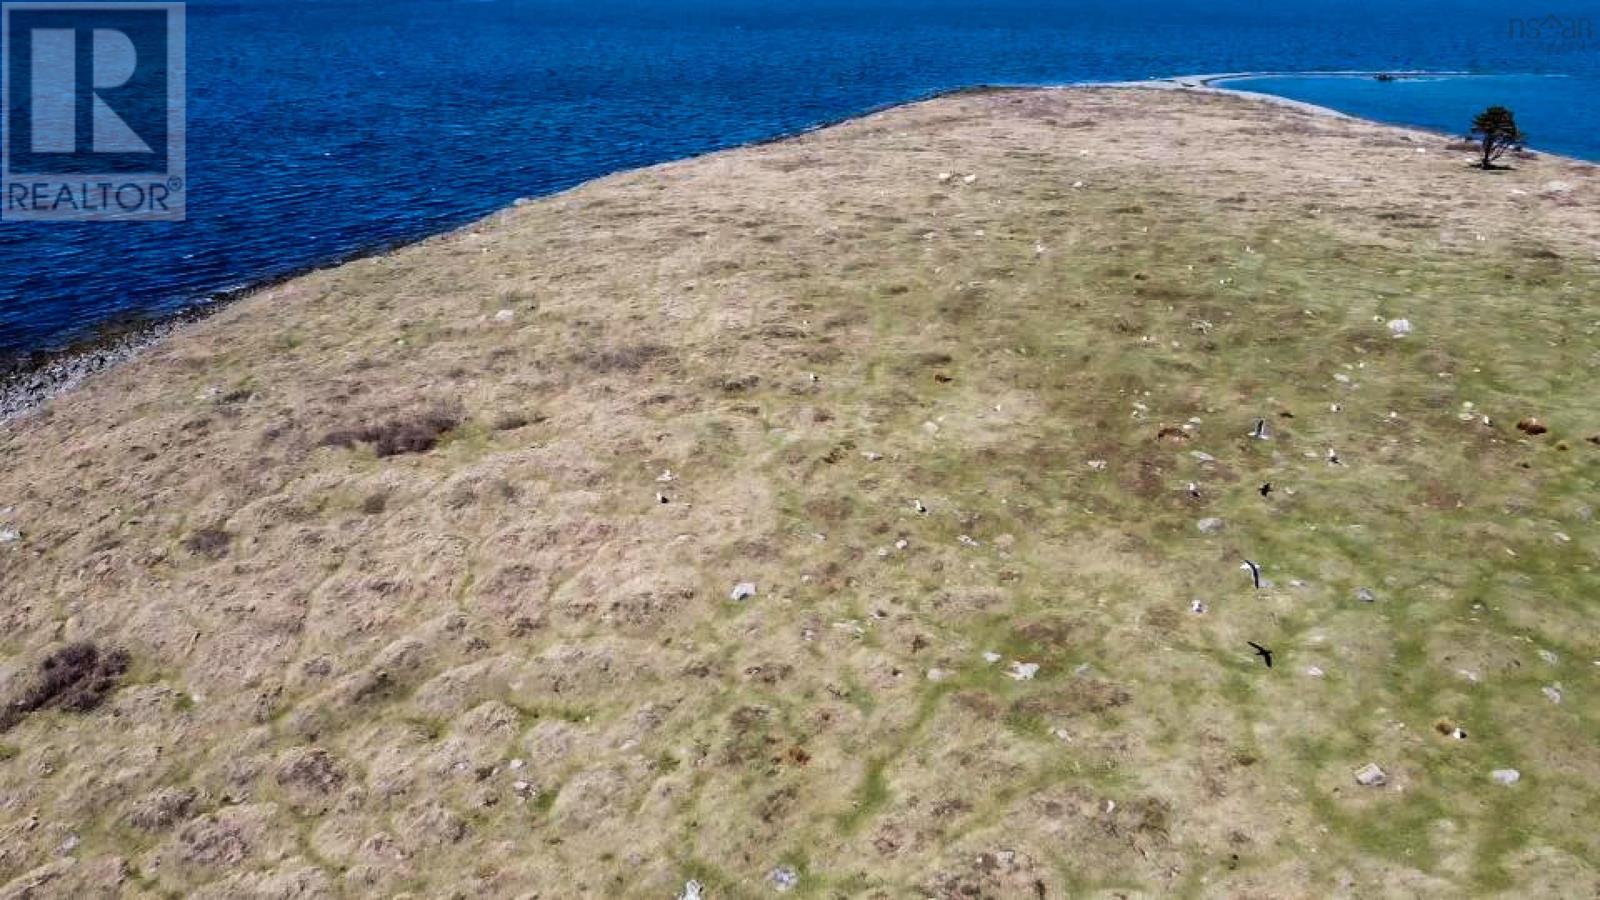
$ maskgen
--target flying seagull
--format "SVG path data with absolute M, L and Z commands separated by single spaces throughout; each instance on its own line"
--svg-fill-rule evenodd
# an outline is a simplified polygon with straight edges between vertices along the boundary
M 1262 440 L 1270 440 L 1270 435 L 1266 419 L 1262 418 L 1258 418 L 1255 422 L 1253 429 L 1250 433 L 1250 437 Z
M 1248 570 L 1252 578 L 1253 586 L 1257 589 L 1262 588 L 1261 568 L 1258 564 L 1250 560 L 1246 559 L 1239 568 Z
M 926 514 L 929 510 L 920 499 L 916 499 L 913 503 L 914 509 L 920 514 Z
M 1330 465 L 1342 465 L 1342 461 L 1339 456 L 1336 450 L 1329 448 L 1327 452 L 1327 460 Z
M 1255 654 L 1263 659 L 1267 668 L 1271 668 L 1273 664 L 1272 661 L 1272 651 L 1252 641 L 1246 641 L 1255 650 Z
M 1187 486 L 1188 495 L 1195 499 L 1200 499 L 1201 493 L 1198 485 L 1194 482 L 1189 482 Z

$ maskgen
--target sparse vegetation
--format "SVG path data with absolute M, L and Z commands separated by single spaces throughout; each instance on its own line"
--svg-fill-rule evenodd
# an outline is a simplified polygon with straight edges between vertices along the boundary
M 1435 137 L 1199 92 L 979 92 L 907 107 L 778 143 L 606 179 L 406 250 L 297 279 L 238 305 L 0 434 L 0 507 L 26 540 L 0 546 L 0 676 L 12 697 L 66 633 L 129 647 L 152 679 L 118 689 L 114 711 L 25 717 L 4 738 L 22 753 L 1 767 L 1 878 L 83 896 L 677 896 L 696 877 L 707 900 L 776 895 L 773 872 L 792 866 L 796 897 L 894 897 L 1591 895 L 1598 880 L 1600 670 L 1596 375 L 1600 181 L 1593 168 L 1541 154 L 1497 175 L 1493 192 Z M 381 427 L 408 434 L 420 420 L 440 451 L 378 461 Z M 227 531 L 225 564 L 204 565 L 180 543 L 204 527 Z M 244 383 L 254 394 L 223 413 L 202 392 Z M 448 398 L 460 426 L 427 425 L 432 398 Z M 539 298 L 496 322 L 508 288 Z M 67 832 L 84 836 L 70 867 L 59 856 Z M 275 349 L 271 334 L 315 336 Z

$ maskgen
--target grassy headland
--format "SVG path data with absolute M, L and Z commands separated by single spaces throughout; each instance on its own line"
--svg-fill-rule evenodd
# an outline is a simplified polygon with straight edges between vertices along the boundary
M 0 700 L 38 692 L 40 660 L 71 641 L 128 653 L 103 703 L 87 712 L 41 705 L 0 736 L 0 879 L 7 896 L 673 896 L 693 877 L 711 898 L 769 896 L 793 871 L 796 897 L 1591 895 L 1600 883 L 1600 589 L 1596 481 L 1600 473 L 1600 178 L 1592 167 L 1545 156 L 1485 174 L 1438 138 L 1222 94 L 1122 89 L 973 92 L 903 107 L 793 139 L 610 177 L 410 248 L 300 278 L 243 301 L 0 431 L 0 525 L 20 534 L 0 547 Z M 1387 783 L 1356 783 L 1371 762 Z

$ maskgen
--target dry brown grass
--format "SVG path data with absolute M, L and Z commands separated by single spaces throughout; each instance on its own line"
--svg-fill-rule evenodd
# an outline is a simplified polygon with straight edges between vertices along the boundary
M 783 142 L 617 175 L 390 255 L 308 275 L 246 300 L 0 432 L 0 520 L 25 536 L 0 548 L 0 696 L 12 696 L 64 642 L 126 647 L 131 669 L 97 710 L 36 710 L 0 744 L 0 880 L 9 896 L 672 896 L 693 877 L 715 898 L 768 895 L 774 867 L 794 866 L 804 897 L 1593 895 L 1600 791 L 1595 491 L 1600 410 L 1595 400 L 1600 179 L 1589 166 L 1543 157 L 1487 177 L 1436 138 L 1224 96 L 1104 89 L 970 94 L 905 107 Z M 1384 788 L 1358 787 L 1351 773 L 1374 761 L 1390 775 Z M 1273 587 L 1250 590 L 1242 557 L 1262 560 Z M 1404 315 L 1417 331 L 1395 341 L 1382 323 Z M 1272 419 L 1273 441 L 1245 436 L 1256 417 Z M 1261 667 L 1246 641 L 1272 647 L 1277 665 Z M 1014 660 L 1041 666 L 1031 681 L 1008 677 Z M 1488 779 L 1502 766 L 1523 774 L 1509 789 Z

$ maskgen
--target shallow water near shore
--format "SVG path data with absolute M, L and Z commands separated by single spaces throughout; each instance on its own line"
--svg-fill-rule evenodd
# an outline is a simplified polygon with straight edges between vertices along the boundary
M 1588 159 L 1600 159 L 1600 107 L 1591 98 L 1600 97 L 1600 81 L 1581 77 L 1540 75 L 1448 76 L 1404 77 L 1385 82 L 1368 75 L 1352 76 L 1271 76 L 1228 79 L 1215 83 L 1218 87 L 1264 93 L 1332 108 L 1349 114 L 1392 124 L 1418 126 L 1451 134 L 1464 134 L 1473 116 L 1487 105 L 1496 104 L 1513 109 L 1532 146 L 1539 150 Z
M 91 337 L 106 321 L 168 316 L 212 294 L 457 226 L 523 197 L 547 194 L 608 173 L 787 134 L 887 105 L 972 84 L 1042 84 L 1136 79 L 1192 72 L 1328 69 L 1412 69 L 1563 74 L 1531 83 L 1513 101 L 1537 147 L 1600 159 L 1592 102 L 1600 61 L 1593 48 L 1516 37 L 1504 7 L 1479 0 L 1405 4 L 1292 2 L 1261 10 L 1254 2 L 1092 2 L 1057 8 L 1010 0 L 979 5 L 893 0 L 770 8 L 750 0 L 589 4 L 527 0 L 401 0 L 395 3 L 201 0 L 189 4 L 189 220 L 181 223 L 4 224 L 0 229 L 0 372 L 18 355 Z M 1376 118 L 1455 130 L 1463 108 L 1504 100 L 1502 93 L 1476 99 L 1470 80 L 1449 98 L 1423 83 L 1269 82 L 1238 86 L 1308 99 Z

